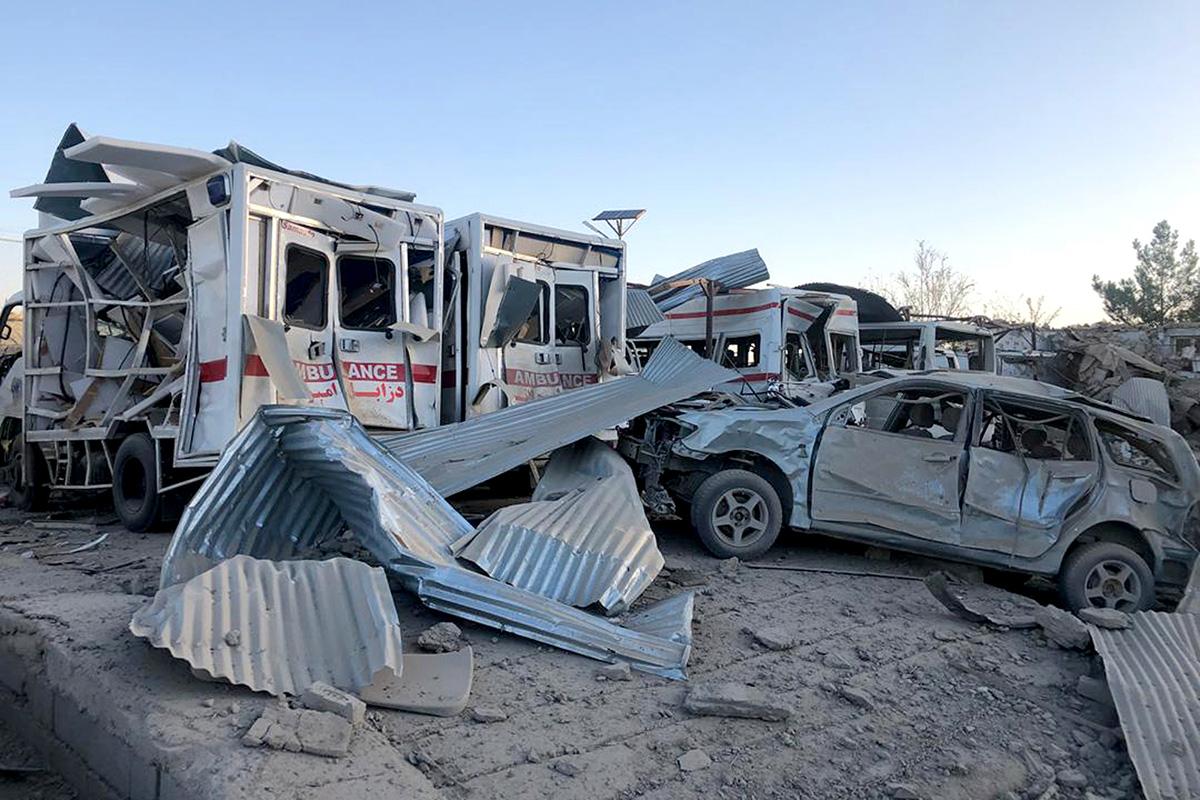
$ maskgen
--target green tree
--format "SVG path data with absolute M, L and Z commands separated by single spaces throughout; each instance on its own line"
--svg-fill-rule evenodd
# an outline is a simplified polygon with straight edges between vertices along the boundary
M 1154 227 L 1152 240 L 1146 245 L 1134 239 L 1133 246 L 1138 260 L 1133 277 L 1115 281 L 1102 281 L 1097 274 L 1093 276 L 1092 287 L 1102 298 L 1106 314 L 1112 319 L 1126 324 L 1157 326 L 1172 322 L 1195 319 L 1200 311 L 1200 288 L 1197 284 L 1198 258 L 1194 240 L 1189 240 L 1179 248 L 1179 233 L 1164 219 Z

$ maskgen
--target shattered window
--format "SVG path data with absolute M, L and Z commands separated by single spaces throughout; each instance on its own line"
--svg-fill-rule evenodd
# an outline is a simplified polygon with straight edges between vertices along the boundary
M 1152 473 L 1173 480 L 1177 477 L 1175 467 L 1167 448 L 1162 443 L 1116 423 L 1106 420 L 1096 419 L 1095 425 L 1109 457 L 1119 465 Z
M 519 329 L 515 337 L 516 342 L 545 345 L 549 343 L 549 304 L 550 300 L 549 285 L 542 281 L 538 281 L 539 291 L 539 299 L 529 316 Z
M 289 245 L 286 251 L 286 278 L 284 320 L 287 324 L 316 329 L 324 328 L 327 320 L 328 276 L 328 261 L 321 253 L 295 245 Z
M 802 380 L 809 375 L 808 363 L 805 357 L 803 339 L 799 333 L 791 332 L 786 333 L 784 353 L 784 364 L 788 380 Z
M 726 338 L 722 360 L 723 365 L 731 368 L 738 369 L 753 367 L 759 365 L 760 355 L 760 338 L 758 335 Z
M 846 374 L 858 371 L 858 360 L 856 356 L 858 347 L 856 339 L 852 335 L 831 333 L 830 338 L 835 369 L 838 374 Z
M 408 287 L 410 315 L 409 320 L 415 324 L 432 327 L 435 320 L 436 289 L 435 274 L 435 254 L 434 250 L 415 248 L 410 246 L 408 250 Z
M 572 285 L 555 285 L 555 336 L 556 344 L 571 345 L 585 345 L 590 341 L 589 310 L 588 293 L 585 287 Z
M 395 266 L 390 260 L 365 256 L 351 255 L 338 258 L 338 275 L 340 295 L 340 322 L 345 328 L 365 330 L 384 330 L 397 321 L 395 302 Z
M 987 449 L 1018 454 L 1028 459 L 1066 461 L 1086 461 L 1092 458 L 1090 442 L 1080 420 L 1075 414 L 990 399 L 985 402 L 980 429 L 979 446 Z
M 661 342 L 661 340 L 634 340 L 633 346 L 638 357 L 643 365 L 648 361 Z
M 966 394 L 939 388 L 922 389 L 907 389 L 868 397 L 855 403 L 851 408 L 846 425 L 919 438 L 949 441 L 954 440 L 966 415 Z

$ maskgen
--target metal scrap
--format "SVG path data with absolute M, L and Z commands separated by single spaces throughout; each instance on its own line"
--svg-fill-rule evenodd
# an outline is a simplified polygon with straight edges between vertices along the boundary
M 226 448 L 217 466 L 188 506 L 164 559 L 161 578 L 163 588 L 188 579 L 217 561 L 240 554 L 273 559 L 301 559 L 348 528 L 378 561 L 429 607 L 601 660 L 625 660 L 638 669 L 670 677 L 681 677 L 690 653 L 692 597 L 688 592 L 627 618 L 625 627 L 463 568 L 452 553 L 451 544 L 471 532 L 471 527 L 429 484 L 371 437 L 349 413 L 330 409 L 265 406 Z
M 1003 606 L 1023 605 L 1031 609 L 1037 605 L 1031 600 L 992 588 L 991 593 L 999 592 L 1003 595 L 1000 613 L 986 609 L 973 608 L 961 597 L 950 588 L 950 576 L 945 572 L 939 571 L 933 573 L 924 579 L 924 583 L 934 597 L 953 613 L 971 622 L 1017 629 L 1031 629 L 1039 626 L 1031 613 L 1010 615 Z M 979 586 L 972 601 L 977 603 L 981 600 L 986 604 L 988 592 L 991 587 Z
M 1132 614 L 1132 628 L 1124 630 L 1107 630 L 1091 626 L 1092 641 L 1104 662 L 1105 672 L 1125 737 L 1126 746 L 1147 800 L 1176 800 L 1187 797 L 1200 797 L 1200 740 L 1195 733 L 1200 729 L 1200 615 L 1143 611 Z
M 666 312 L 702 295 L 704 290 L 694 281 L 707 280 L 716 283 L 724 290 L 742 288 L 770 279 L 769 270 L 756 248 L 712 259 L 668 277 L 655 279 L 649 290 L 660 310 Z
M 702 358 L 674 339 L 664 339 L 639 374 L 626 376 L 513 406 L 452 425 L 446 425 L 409 433 L 380 435 L 376 438 L 396 458 L 421 475 L 440 495 L 448 496 L 481 483 L 541 455 L 652 410 L 683 399 L 737 378 L 737 373 Z
M 665 564 L 641 504 L 635 478 L 629 467 L 612 448 L 592 438 L 555 452 L 531 502 L 509 506 L 495 512 L 467 538 L 455 544 L 455 552 L 498 580 L 580 608 L 598 604 L 611 614 L 623 612 L 647 588 Z
M 136 612 L 129 626 L 132 633 L 184 660 L 201 673 L 275 695 L 298 695 L 318 680 L 350 692 L 394 681 L 402 671 L 400 626 L 384 571 L 351 559 L 274 562 L 238 555 L 187 581 L 161 588 L 152 601 Z

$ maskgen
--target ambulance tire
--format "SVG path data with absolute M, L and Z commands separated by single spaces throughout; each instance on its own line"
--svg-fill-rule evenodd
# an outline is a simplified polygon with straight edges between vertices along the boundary
M 148 433 L 139 433 L 130 436 L 123 441 L 117 451 L 113 464 L 112 494 L 115 510 L 125 527 L 132 532 L 145 532 L 159 529 L 163 520 L 163 501 L 158 489 L 158 471 L 156 447 Z

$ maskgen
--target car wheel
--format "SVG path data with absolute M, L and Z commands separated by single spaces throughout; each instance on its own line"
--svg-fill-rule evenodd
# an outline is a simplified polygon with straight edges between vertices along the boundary
M 127 529 L 134 532 L 143 532 L 154 529 L 160 525 L 162 520 L 162 499 L 158 490 L 157 452 L 154 443 L 148 434 L 140 433 L 127 437 L 118 448 L 113 464 L 112 490 L 114 506 L 118 516 Z
M 1108 608 L 1129 612 L 1148 609 L 1153 605 L 1155 597 L 1154 579 L 1150 568 L 1141 556 L 1129 548 L 1113 542 L 1097 542 L 1082 546 L 1067 557 L 1059 576 L 1060 593 L 1070 609 L 1074 611 L 1087 607 Z
M 775 542 L 782 524 L 782 511 L 779 497 L 770 483 L 760 476 L 745 470 L 733 469 L 719 472 L 706 479 L 698 488 L 692 499 L 691 519 L 702 542 L 711 553 L 722 558 L 737 557 L 744 560 L 756 558 L 766 552 Z
M 43 458 L 36 446 L 26 446 L 23 441 L 23 436 L 18 436 L 13 445 L 11 458 L 5 469 L 8 484 L 10 488 L 10 502 L 17 509 L 28 512 L 44 510 L 49 495 Z M 24 465 L 27 458 L 29 465 L 29 481 L 25 480 Z

